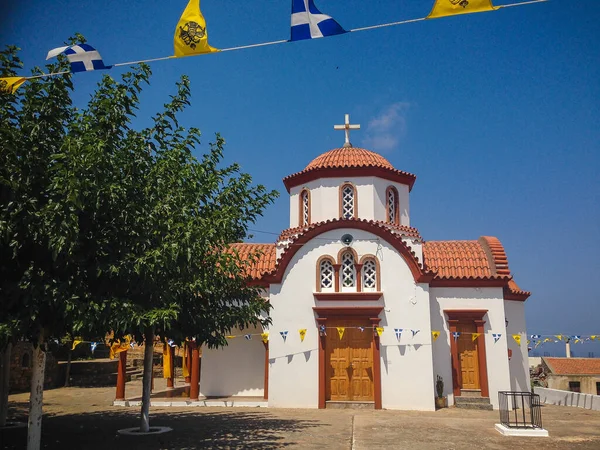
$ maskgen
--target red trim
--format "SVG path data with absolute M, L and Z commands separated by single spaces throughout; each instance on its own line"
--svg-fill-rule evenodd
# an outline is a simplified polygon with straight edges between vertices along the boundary
M 486 353 L 484 326 L 485 322 L 483 318 L 488 311 L 486 310 L 443 310 L 448 318 L 450 337 L 451 356 L 453 383 L 453 390 L 454 396 L 460 396 L 462 383 L 457 343 L 452 334 L 457 331 L 457 326 L 459 322 L 474 323 L 480 336 L 478 338 L 478 358 L 480 387 L 482 397 L 489 397 L 489 388 Z
M 263 343 L 265 350 L 264 374 L 264 394 L 263 398 L 268 400 L 268 396 L 269 374 L 269 342 L 267 341 L 268 342 L 263 342 Z
M 382 295 L 382 292 L 317 292 L 313 294 L 315 299 L 322 301 L 376 301 L 380 299 Z
M 367 221 L 352 219 L 338 219 L 325 222 L 310 228 L 291 242 L 287 249 L 281 256 L 276 269 L 270 274 L 265 274 L 263 278 L 263 282 L 276 283 L 281 283 L 283 276 L 288 265 L 295 254 L 303 245 L 315 237 L 332 230 L 346 228 L 356 229 L 370 232 L 380 237 L 385 240 L 401 254 L 411 271 L 414 280 L 418 283 L 427 283 L 431 281 L 434 274 L 422 269 L 415 254 L 403 241 L 401 237 L 395 234 L 386 228 L 378 226 Z M 337 286 L 335 290 L 340 290 Z
M 374 326 L 378 325 L 381 319 L 377 316 L 383 311 L 383 307 L 313 307 L 313 310 L 319 315 L 316 319 L 318 325 L 325 325 L 328 319 L 361 318 L 368 318 Z M 373 352 L 374 404 L 375 409 L 382 409 L 381 386 L 381 378 L 380 347 L 378 333 L 373 333 L 373 342 L 372 346 Z M 318 408 L 323 410 L 326 406 L 326 336 L 320 334 L 319 343 L 319 377 Z
M 410 192 L 416 180 L 416 176 L 412 174 L 393 169 L 382 167 L 336 167 L 332 168 L 323 168 L 311 169 L 291 175 L 283 179 L 288 194 L 292 188 L 320 178 L 345 178 L 345 179 L 357 177 L 372 176 L 384 179 L 408 186 Z

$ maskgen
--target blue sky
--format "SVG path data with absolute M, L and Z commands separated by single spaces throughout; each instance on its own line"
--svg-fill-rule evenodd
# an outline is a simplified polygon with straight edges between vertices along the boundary
M 594 281 L 599 272 L 600 160 L 600 3 L 596 0 L 554 0 L 546 3 L 435 20 L 321 39 L 154 63 L 151 85 L 146 89 L 136 125 L 141 127 L 167 100 L 179 75 L 188 74 L 192 84 L 192 105 L 182 117 L 182 124 L 201 128 L 206 145 L 218 131 L 227 139 L 227 162 L 236 161 L 260 183 L 280 191 L 281 197 L 253 229 L 277 233 L 288 226 L 288 196 L 280 179 L 303 168 L 316 156 L 343 143 L 343 133 L 333 130 L 347 112 L 363 129 L 352 134 L 352 142 L 383 154 L 396 168 L 414 173 L 418 178 L 411 195 L 411 222 L 427 240 L 475 239 L 482 235 L 499 236 L 507 252 L 511 269 L 521 287 L 534 293 L 525 305 L 529 333 L 600 334 L 600 298 Z M 101 53 L 107 64 L 171 55 L 174 27 L 188 1 L 57 1 L 6 2 L 0 22 L 0 44 L 20 45 L 26 69 L 43 64 L 47 50 L 61 45 L 73 32 L 81 32 Z M 290 0 L 203 0 L 200 5 L 207 21 L 210 45 L 221 48 L 289 38 Z M 347 29 L 426 16 L 433 0 L 317 0 L 317 5 Z M 85 73 L 74 76 L 76 104 L 83 105 L 102 74 Z M 276 236 L 256 233 L 255 241 L 272 242 Z M 119 76 L 125 68 L 111 70 L 111 76 Z

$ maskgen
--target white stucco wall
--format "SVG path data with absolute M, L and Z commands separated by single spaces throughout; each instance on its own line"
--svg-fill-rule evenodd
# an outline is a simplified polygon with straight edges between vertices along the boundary
M 226 347 L 219 349 L 202 348 L 202 356 L 200 382 L 200 395 L 208 397 L 213 396 L 264 396 L 264 378 L 265 350 L 259 334 L 262 330 L 254 328 L 242 330 L 233 330 L 231 334 L 238 336 L 234 339 L 229 339 Z M 250 341 L 244 338 L 244 334 L 255 334 Z
M 525 303 L 520 301 L 507 301 L 504 302 L 505 310 L 505 316 L 508 324 L 506 329 L 508 348 L 512 350 L 512 356 L 509 362 L 511 387 L 512 391 L 527 392 L 531 391 L 530 382 L 527 343 L 527 338 L 524 307 Z M 513 338 L 512 334 L 519 334 L 522 338 L 520 347 Z
M 448 396 L 449 404 L 454 404 L 450 345 L 451 336 L 449 332 L 447 320 L 443 310 L 488 310 L 483 319 L 486 322 L 484 326 L 486 351 L 486 359 L 490 400 L 494 408 L 498 410 L 498 391 L 511 390 L 511 382 L 509 374 L 509 364 L 507 352 L 507 333 L 505 322 L 504 302 L 502 288 L 430 288 L 431 310 L 431 329 L 442 331 L 439 337 L 433 344 L 433 367 L 434 375 L 441 375 L 444 381 L 444 395 Z M 501 333 L 501 337 L 495 344 L 492 333 Z
M 340 217 L 339 189 L 342 184 L 349 182 L 356 186 L 358 202 L 358 215 L 360 219 L 386 221 L 386 190 L 388 186 L 393 186 L 397 189 L 399 197 L 400 221 L 402 225 L 410 226 L 409 190 L 408 186 L 375 177 L 356 177 L 352 178 L 325 178 L 311 181 L 304 185 L 295 187 L 290 190 L 290 228 L 299 226 L 299 194 L 302 189 L 306 188 L 310 190 L 311 200 L 311 222 L 315 223 Z
M 308 242 L 295 254 L 287 268 L 281 285 L 271 285 L 272 321 L 270 343 L 269 405 L 276 407 L 297 407 L 318 408 L 318 331 L 313 306 L 341 307 L 354 306 L 383 306 L 381 325 L 385 328 L 381 341 L 382 403 L 384 408 L 434 410 L 434 388 L 429 315 L 429 295 L 426 286 L 416 285 L 409 268 L 401 255 L 385 241 L 368 232 L 350 229 L 340 229 L 327 232 Z M 377 255 L 380 261 L 383 298 L 378 301 L 316 301 L 313 295 L 316 283 L 316 264 L 319 257 L 326 254 L 336 257 L 342 246 L 338 240 L 344 233 L 351 233 L 355 238 L 352 247 L 360 256 L 367 254 Z M 399 343 L 395 336 L 393 328 L 402 328 L 406 330 Z M 298 331 L 301 327 L 308 330 L 305 340 L 301 343 Z M 280 335 L 282 330 L 289 332 L 285 343 Z M 413 339 L 410 329 L 420 330 Z

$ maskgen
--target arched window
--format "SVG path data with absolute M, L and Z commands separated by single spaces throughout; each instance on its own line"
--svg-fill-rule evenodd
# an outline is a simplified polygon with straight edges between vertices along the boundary
M 364 291 L 376 291 L 377 287 L 377 265 L 374 259 L 369 258 L 364 261 L 362 267 L 362 274 L 361 272 L 362 280 L 362 286 Z
M 356 204 L 357 202 L 355 189 L 352 184 L 347 183 L 341 186 L 340 205 L 340 214 L 342 218 L 347 219 L 356 217 Z
M 353 253 L 348 251 L 348 252 L 343 253 L 341 260 L 341 272 L 340 270 L 341 284 L 340 282 L 342 288 L 354 288 L 356 284 L 355 262 Z
M 399 211 L 398 194 L 397 189 L 391 186 L 387 188 L 386 195 L 386 222 L 394 224 L 399 225 Z
M 310 193 L 308 189 L 303 189 L 300 194 L 300 209 L 299 213 L 300 221 L 300 226 L 305 226 L 310 224 Z
M 334 268 L 332 263 L 330 259 L 322 259 L 319 265 L 319 273 L 320 291 L 322 292 L 333 291 L 334 287 Z

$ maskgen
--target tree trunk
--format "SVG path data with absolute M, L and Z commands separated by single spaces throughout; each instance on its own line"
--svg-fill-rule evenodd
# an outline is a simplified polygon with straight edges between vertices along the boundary
M 68 359 L 66 367 L 66 373 L 65 378 L 64 387 L 69 387 L 70 381 L 70 373 L 72 357 L 72 349 L 68 349 Z
M 8 410 L 8 397 L 10 373 L 10 361 L 12 344 L 10 342 L 5 349 L 4 352 L 0 353 L 0 428 L 6 425 Z
M 32 371 L 28 425 L 27 446 L 27 450 L 39 450 L 41 443 L 42 419 L 43 394 L 44 384 L 44 378 L 46 354 L 42 347 L 41 341 L 34 348 L 32 362 Z
M 153 327 L 147 327 L 144 332 L 145 342 L 144 360 L 143 383 L 142 403 L 141 410 L 141 417 L 140 432 L 148 432 L 150 427 L 149 424 L 149 414 L 152 377 L 153 363 L 154 345 L 153 347 L 154 339 L 154 331 Z

